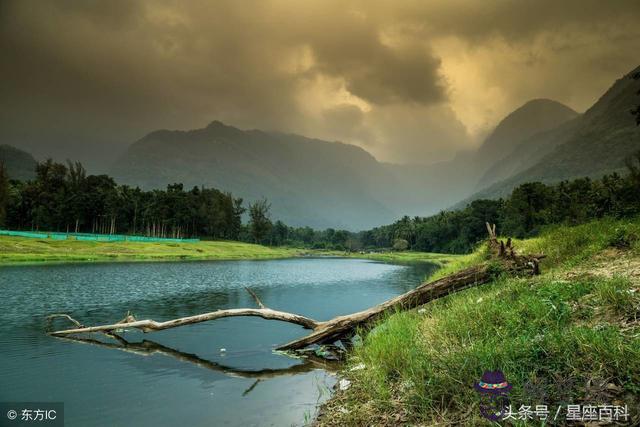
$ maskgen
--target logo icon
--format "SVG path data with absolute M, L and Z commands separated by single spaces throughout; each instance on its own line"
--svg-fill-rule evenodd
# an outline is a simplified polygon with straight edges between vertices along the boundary
M 485 371 L 482 376 L 481 380 L 474 385 L 475 390 L 479 393 L 480 399 L 480 410 L 482 415 L 486 418 L 492 421 L 497 421 L 502 419 L 509 404 L 508 393 L 511 389 L 512 385 L 508 383 L 502 371 L 497 370 L 495 371 Z

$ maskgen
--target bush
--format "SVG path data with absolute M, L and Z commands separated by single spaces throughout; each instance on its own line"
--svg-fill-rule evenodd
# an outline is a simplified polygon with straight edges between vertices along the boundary
M 395 239 L 394 242 L 393 246 L 393 250 L 398 251 L 404 251 L 408 249 L 409 248 L 409 244 L 407 240 L 403 239 Z

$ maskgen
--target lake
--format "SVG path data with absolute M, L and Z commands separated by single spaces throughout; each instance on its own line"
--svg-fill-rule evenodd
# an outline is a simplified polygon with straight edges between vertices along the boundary
M 302 258 L 296 259 L 258 261 L 76 264 L 0 267 L 0 401 L 44 401 L 65 402 L 65 426 L 222 426 L 281 426 L 302 425 L 313 418 L 317 404 L 327 399 L 336 380 L 334 375 L 316 365 L 272 352 L 275 346 L 308 333 L 297 325 L 248 317 L 224 319 L 146 334 L 132 330 L 122 334 L 129 344 L 126 351 L 114 347 L 118 343 L 100 335 L 95 335 L 96 343 L 81 343 L 46 335 L 46 315 L 53 313 L 67 313 L 85 324 L 113 323 L 123 318 L 129 309 L 139 319 L 165 320 L 226 308 L 255 307 L 255 303 L 243 287 L 250 286 L 268 307 L 301 314 L 319 320 L 364 309 L 414 288 L 436 268 L 431 264 L 395 265 L 364 260 L 337 258 Z M 71 327 L 66 321 L 58 320 L 56 330 Z

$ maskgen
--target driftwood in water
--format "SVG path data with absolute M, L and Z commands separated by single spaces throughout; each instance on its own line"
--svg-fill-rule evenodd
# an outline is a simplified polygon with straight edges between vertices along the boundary
M 136 320 L 132 315 L 128 315 L 122 320 L 114 324 L 86 327 L 74 320 L 77 328 L 50 332 L 55 336 L 65 336 L 96 332 L 112 334 L 116 331 L 129 328 L 134 328 L 149 332 L 166 329 L 228 317 L 247 316 L 256 316 L 271 320 L 278 320 L 296 324 L 313 331 L 308 335 L 278 347 L 277 350 L 300 350 L 314 344 L 325 344 L 352 336 L 358 328 L 368 327 L 386 313 L 397 310 L 408 310 L 460 290 L 490 282 L 495 276 L 496 267 L 501 271 L 514 275 L 539 275 L 539 262 L 543 255 L 517 255 L 509 239 L 506 243 L 497 239 L 495 225 L 491 226 L 487 223 L 487 230 L 489 234 L 489 244 L 490 261 L 476 266 L 470 267 L 434 281 L 425 283 L 410 291 L 371 308 L 351 314 L 336 317 L 327 321 L 318 321 L 296 314 L 273 310 L 266 307 L 253 291 L 247 289 L 260 308 L 244 308 L 219 310 L 208 313 L 160 322 L 153 320 Z

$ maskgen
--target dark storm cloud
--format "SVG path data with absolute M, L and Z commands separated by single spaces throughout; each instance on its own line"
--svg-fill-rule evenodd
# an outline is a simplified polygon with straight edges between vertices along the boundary
M 129 142 L 156 128 L 199 128 L 215 118 L 246 128 L 265 128 L 349 141 L 362 145 L 383 160 L 427 162 L 451 156 L 455 150 L 468 146 L 474 133 L 481 134 L 500 117 L 532 97 L 549 96 L 584 110 L 612 81 L 638 63 L 640 1 L 487 2 L 469 1 L 254 1 L 30 1 L 0 2 L 0 92 L 0 142 L 27 147 L 38 154 L 108 161 Z

